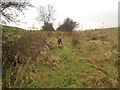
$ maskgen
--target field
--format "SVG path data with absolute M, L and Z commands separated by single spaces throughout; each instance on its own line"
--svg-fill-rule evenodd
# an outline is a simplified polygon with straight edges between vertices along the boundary
M 2 52 L 3 60 L 2 68 L 3 70 L 2 76 L 3 80 L 3 88 L 116 88 L 118 83 L 118 32 L 117 28 L 102 29 L 90 30 L 75 32 L 60 32 L 56 31 L 56 32 L 37 31 L 23 30 L 19 28 L 3 26 L 2 30 L 3 32 L 3 47 L 2 45 L 3 53 Z M 58 47 L 57 43 L 57 39 L 60 35 L 62 38 L 62 47 Z

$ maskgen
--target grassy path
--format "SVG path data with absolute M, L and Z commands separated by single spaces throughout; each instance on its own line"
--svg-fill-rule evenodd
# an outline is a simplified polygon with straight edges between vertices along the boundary
M 32 85 L 31 88 L 32 86 L 41 87 L 54 87 L 52 86 L 57 87 L 65 87 L 69 88 L 68 87 L 72 88 L 77 87 L 84 87 L 85 81 L 86 83 L 85 79 L 89 73 L 92 73 L 97 71 L 96 69 L 91 67 L 91 66 L 87 64 L 81 59 L 80 60 L 81 54 L 82 53 L 76 52 L 78 51 L 74 49 L 69 45 L 71 44 L 65 44 L 63 48 L 61 49 L 57 47 L 53 50 L 52 51 L 53 55 L 55 56 L 57 60 L 57 64 L 55 68 L 53 69 L 43 66 L 40 66 L 40 68 L 39 73 L 41 74 L 41 78 L 40 82 L 36 83 L 36 85 Z
M 9 69 L 7 68 L 4 69 L 5 73 L 4 85 L 7 87 L 14 87 L 33 88 L 86 88 L 111 87 L 116 87 L 118 78 L 117 48 L 116 45 L 117 40 L 115 39 L 111 36 L 109 36 L 113 33 L 109 31 L 111 30 L 106 31 L 100 30 L 102 31 L 89 31 L 92 32 L 87 31 L 80 33 L 79 32 L 74 35 L 70 33 L 59 32 L 55 32 L 51 33 L 51 32 L 29 31 L 21 31 L 23 30 L 17 31 L 8 31 L 6 28 L 4 31 L 4 52 L 5 58 L 4 56 L 4 61 L 8 60 L 9 61 L 9 55 L 8 51 L 12 51 L 12 54 L 17 56 L 18 51 L 21 53 L 19 58 L 16 59 L 21 60 L 27 60 L 27 62 L 22 64 L 18 64 L 15 69 L 12 65 Z M 63 45 L 62 49 L 61 49 L 55 45 L 57 45 L 57 37 L 62 34 L 63 34 Z M 95 36 L 91 33 L 94 33 L 95 35 L 96 40 L 94 40 L 89 36 Z M 103 35 L 104 37 L 98 37 L 98 35 Z M 8 46 L 9 44 L 9 48 L 5 48 L 5 46 Z M 23 45 L 27 47 L 23 47 L 23 46 Z M 27 54 L 25 54 L 26 52 L 27 50 Z M 106 33 L 109 32 L 108 34 Z
M 55 67 L 52 69 L 44 66 L 40 66 L 41 79 L 40 82 L 36 83 L 39 84 L 35 87 L 49 87 L 49 88 L 54 86 L 55 87 L 60 87 L 58 88 L 64 87 L 71 88 L 88 87 L 93 87 L 95 86 L 90 84 L 94 83 L 94 84 L 98 83 L 99 85 L 99 82 L 101 87 L 102 82 L 101 84 L 100 81 L 102 77 L 104 83 L 104 76 L 106 81 L 106 77 L 107 78 L 102 70 L 103 69 L 97 68 L 99 67 L 94 67 L 92 66 L 83 59 L 81 59 L 86 57 L 84 55 L 86 54 L 84 49 L 85 48 L 81 49 L 82 50 L 84 50 L 80 52 L 77 48 L 73 48 L 70 43 L 64 43 L 64 47 L 61 49 L 57 47 L 55 48 L 51 51 L 53 56 L 56 58 L 56 67 Z M 96 55 L 100 53 L 97 50 Z M 105 82 L 109 82 L 111 81 L 107 81 Z M 105 47 L 104 45 L 103 49 Z M 109 87 L 111 85 L 110 83 Z M 92 54 L 91 52 L 90 54 Z M 33 86 L 35 86 L 34 84 Z M 97 86 L 99 86 L 98 84 Z

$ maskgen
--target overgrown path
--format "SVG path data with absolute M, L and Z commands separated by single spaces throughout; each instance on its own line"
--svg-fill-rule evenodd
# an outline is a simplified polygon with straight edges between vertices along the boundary
M 112 84 L 110 80 L 109 79 L 111 76 L 111 74 L 103 68 L 100 67 L 102 66 L 96 65 L 96 64 L 92 59 L 85 56 L 86 54 L 84 49 L 79 50 L 78 48 L 72 47 L 70 43 L 65 43 L 64 41 L 62 49 L 58 48 L 60 47 L 55 47 L 52 51 L 51 49 L 52 54 L 56 59 L 55 67 L 52 69 L 47 67 L 43 69 L 44 73 L 42 73 L 44 76 L 45 82 L 47 79 L 47 84 L 42 84 L 41 87 L 46 87 L 44 86 L 53 87 L 51 86 L 58 87 L 72 87 L 70 88 L 79 87 L 91 87 L 100 86 L 105 84 L 109 87 L 112 87 Z M 107 48 L 107 43 L 106 45 L 98 46 L 100 48 L 102 47 L 103 49 Z M 99 52 L 95 51 L 96 55 L 98 54 L 99 55 L 102 51 L 100 50 L 101 52 Z M 110 64 L 108 65 L 111 65 L 111 69 L 116 69 Z M 113 74 L 117 71 L 115 70 L 112 74 Z M 107 76 L 110 74 L 110 75 L 108 78 Z M 94 46 L 95 45 L 91 46 L 94 47 Z M 90 54 L 92 54 L 91 52 Z
M 46 87 L 44 86 L 53 87 L 51 86 L 58 87 L 85 87 L 85 84 L 88 78 L 89 74 L 96 73 L 97 73 L 98 70 L 97 69 L 92 67 L 88 64 L 82 59 L 82 53 L 78 52 L 80 51 L 76 49 L 71 46 L 70 44 L 64 43 L 63 47 L 62 48 L 61 50 L 59 47 L 57 47 L 54 49 L 52 51 L 53 56 L 56 58 L 56 67 L 52 68 L 53 69 L 46 67 L 39 67 L 42 69 L 39 71 L 43 71 L 42 74 L 43 76 L 41 82 L 42 80 L 43 84 L 37 86 Z M 47 83 L 44 82 L 48 81 L 47 82 Z
M 87 31 L 74 33 L 59 32 L 55 32 L 33 31 L 29 31 L 21 30 L 14 28 L 5 27 L 4 29 L 3 27 L 3 63 L 4 61 L 3 70 L 3 82 L 4 87 L 8 87 L 33 88 L 83 88 L 93 88 L 104 87 L 102 88 L 111 87 L 116 87 L 118 78 L 118 67 L 117 58 L 118 54 L 117 49 L 117 37 L 115 37 L 117 32 L 115 28 L 115 30 L 100 30 L 90 31 L 92 30 Z M 62 49 L 60 49 L 57 45 L 57 36 L 59 36 L 62 35 L 63 37 L 63 42 Z

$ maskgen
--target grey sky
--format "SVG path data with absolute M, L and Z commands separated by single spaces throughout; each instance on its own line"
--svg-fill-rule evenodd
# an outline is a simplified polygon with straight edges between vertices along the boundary
M 63 20 L 67 17 L 69 17 L 81 24 L 80 25 L 79 29 L 83 28 L 81 26 L 82 24 L 84 29 L 99 28 L 103 27 L 102 26 L 103 21 L 104 23 L 104 27 L 113 27 L 118 25 L 118 1 L 120 0 L 30 0 L 31 3 L 37 7 L 40 5 L 47 6 L 49 4 L 53 4 L 56 11 L 56 16 L 55 14 L 56 19 L 54 23 L 54 28 L 57 28 L 60 22 L 62 25 Z M 25 28 L 32 27 L 33 25 L 38 28 L 41 26 L 35 19 L 36 18 L 38 14 L 36 9 L 29 8 L 28 11 L 24 12 L 26 17 L 24 19 L 23 16 L 18 17 L 24 22 L 28 22 L 25 24 L 20 24 L 19 27 L 23 27 Z

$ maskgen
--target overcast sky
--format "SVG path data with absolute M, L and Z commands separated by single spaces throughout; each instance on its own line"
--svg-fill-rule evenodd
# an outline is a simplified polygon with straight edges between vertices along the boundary
M 47 6 L 49 4 L 55 5 L 54 6 L 55 11 L 56 9 L 56 13 L 55 17 L 56 19 L 54 23 L 54 28 L 57 28 L 60 23 L 62 24 L 64 19 L 67 17 L 71 18 L 79 23 L 80 23 L 79 29 L 92 29 L 104 27 L 113 27 L 118 25 L 118 1 L 120 0 L 30 0 L 30 4 L 31 2 L 36 8 L 40 5 Z M 34 8 L 30 8 L 26 11 L 25 12 L 25 18 L 22 17 L 24 16 L 20 16 L 20 19 L 24 22 L 26 22 L 26 24 L 21 24 L 19 25 L 20 27 L 29 28 L 33 26 L 33 25 L 38 28 L 41 26 L 35 19 L 37 17 L 38 13 L 36 9 Z M 104 22 L 104 26 L 103 24 Z M 82 26 L 83 24 L 83 28 Z

